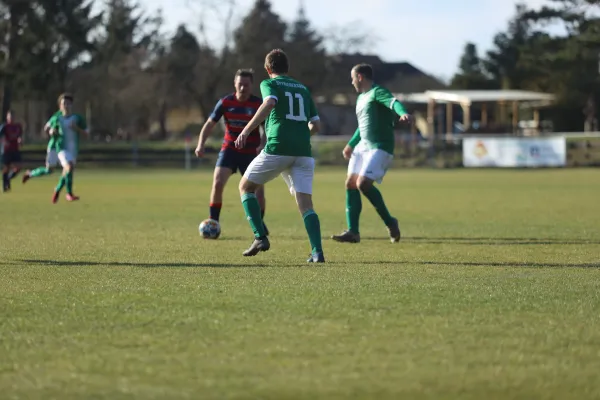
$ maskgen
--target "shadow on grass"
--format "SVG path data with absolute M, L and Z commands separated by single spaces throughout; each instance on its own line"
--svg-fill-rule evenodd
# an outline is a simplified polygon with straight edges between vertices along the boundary
M 385 264 L 392 265 L 397 264 L 408 265 L 455 266 L 462 267 L 466 266 L 491 267 L 502 267 L 525 268 L 600 268 L 600 262 L 596 263 L 580 263 L 576 264 L 560 263 L 530 262 L 488 262 L 484 261 L 480 262 L 475 261 L 469 262 L 436 261 L 435 261 L 364 261 L 365 264 Z
M 502 246 L 525 245 L 600 245 L 600 240 L 572 239 L 531 238 L 503 238 L 469 237 L 403 237 L 401 243 L 445 244 L 472 245 L 487 245 Z M 379 237 L 360 237 L 364 240 L 376 240 L 389 241 L 389 238 L 385 236 Z
M 75 261 L 39 260 L 26 259 L 15 261 L 24 263 L 51 266 L 69 267 L 84 266 L 132 267 L 154 268 L 165 267 L 182 268 L 186 267 L 199 268 L 237 268 L 284 267 L 288 268 L 305 267 L 325 267 L 334 265 L 339 266 L 348 266 L 348 263 L 343 261 L 329 261 L 324 264 L 295 263 L 277 264 L 237 264 L 215 263 L 154 263 L 132 262 L 109 262 Z M 460 267 L 501 267 L 524 268 L 600 268 L 600 262 L 596 263 L 579 263 L 575 264 L 563 263 L 529 262 L 489 262 L 483 261 L 479 262 L 475 261 L 466 262 L 450 261 L 416 261 L 404 260 L 398 261 L 376 260 L 364 260 L 362 261 L 352 261 L 356 264 L 363 265 L 383 264 L 391 265 L 455 266 Z
M 97 266 L 120 267 L 139 267 L 150 268 L 165 267 L 182 268 L 186 267 L 207 268 L 246 268 L 269 267 L 277 266 L 272 264 L 266 264 L 262 263 L 258 264 L 237 264 L 215 263 L 197 263 L 181 262 L 159 263 L 131 262 L 113 262 L 109 261 L 105 262 L 83 261 L 71 261 L 49 260 L 21 259 L 23 260 L 16 260 L 17 262 L 50 266 L 70 267 L 83 266 Z
M 213 241 L 243 241 L 252 242 L 254 236 L 251 232 L 250 235 L 244 236 L 233 236 L 223 235 L 221 236 L 217 239 L 205 239 L 201 237 L 199 239 L 208 243 L 212 242 Z
M 600 245 L 600 240 L 557 238 L 503 238 L 499 237 L 495 238 L 491 237 L 410 237 L 406 236 L 401 238 L 401 243 L 422 244 L 446 244 L 469 245 L 505 246 L 522 245 Z M 230 236 L 222 235 L 217 241 L 252 241 L 252 236 Z M 297 240 L 308 241 L 307 235 L 290 234 L 286 234 L 280 237 L 275 236 L 275 243 L 279 237 L 281 240 Z M 389 242 L 390 238 L 384 234 L 380 236 L 361 236 L 361 240 L 384 241 Z M 332 241 L 331 237 L 323 234 L 322 239 L 325 241 Z M 207 238 L 206 242 L 211 242 Z

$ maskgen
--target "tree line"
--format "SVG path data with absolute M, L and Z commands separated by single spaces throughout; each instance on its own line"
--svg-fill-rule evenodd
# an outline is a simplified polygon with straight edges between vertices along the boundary
M 14 101 L 39 100 L 45 103 L 49 114 L 56 106 L 56 95 L 66 90 L 74 93 L 80 107 L 90 107 L 95 131 L 116 132 L 120 129 L 131 132 L 146 133 L 153 122 L 160 121 L 157 138 L 167 137 L 166 116 L 168 110 L 193 105 L 205 116 L 209 114 L 217 98 L 231 89 L 232 75 L 239 67 L 254 67 L 257 81 L 266 77 L 262 67 L 264 54 L 272 48 L 283 47 L 294 62 L 294 75 L 316 92 L 325 94 L 349 89 L 347 71 L 340 73 L 336 55 L 367 50 L 374 37 L 351 24 L 319 31 L 312 26 L 301 7 L 293 21 L 285 21 L 273 10 L 269 0 L 257 0 L 237 25 L 236 0 L 186 0 L 191 12 L 198 14 L 198 26 L 191 29 L 181 24 L 172 34 L 165 33 L 161 12 L 149 13 L 135 0 L 0 0 L 0 77 L 3 87 L 3 116 Z M 467 43 L 457 72 L 450 83 L 450 87 L 464 89 L 519 89 L 555 93 L 559 100 L 546 117 L 553 120 L 557 130 L 581 130 L 584 117 L 589 127 L 595 121 L 600 84 L 600 0 L 551 0 L 549 5 L 534 10 L 519 4 L 505 31 L 495 35 L 492 48 L 480 55 L 475 44 Z M 220 41 L 211 40 L 207 32 L 210 21 L 218 21 Z
M 581 131 L 585 127 L 589 129 L 594 125 L 598 109 L 597 100 L 600 93 L 600 0 L 551 0 L 548 4 L 537 9 L 531 9 L 522 4 L 517 5 L 514 15 L 503 32 L 499 32 L 494 38 L 492 48 L 480 56 L 475 44 L 467 43 L 461 58 L 458 71 L 451 81 L 451 86 L 458 89 L 517 89 L 547 92 L 557 95 L 557 104 L 549 110 L 546 117 L 554 122 L 555 131 Z
M 153 121 L 160 121 L 157 137 L 166 137 L 165 121 L 167 110 L 183 106 L 196 105 L 204 116 L 209 115 L 218 97 L 231 90 L 233 74 L 239 67 L 255 68 L 256 81 L 266 77 L 262 64 L 267 50 L 283 47 L 293 60 L 303 60 L 294 64 L 294 75 L 313 90 L 325 90 L 340 79 L 332 61 L 335 54 L 362 50 L 369 43 L 370 35 L 344 26 L 334 26 L 321 33 L 311 26 L 301 6 L 294 21 L 285 21 L 273 11 L 269 0 L 257 0 L 238 25 L 233 24 L 237 4 L 235 0 L 188 0 L 190 12 L 197 13 L 199 22 L 194 32 L 182 24 L 171 34 L 165 34 L 161 11 L 149 14 L 137 0 L 103 0 L 98 8 L 95 0 L 0 0 L 0 37 L 1 55 L 0 76 L 3 86 L 3 115 L 14 101 L 33 99 L 44 101 L 50 113 L 56 106 L 56 95 L 66 90 L 74 94 L 80 107 L 84 104 L 92 110 L 94 130 L 114 132 L 120 129 L 140 133 L 148 132 Z M 221 38 L 216 44 L 206 33 L 206 25 L 216 19 L 220 20 Z

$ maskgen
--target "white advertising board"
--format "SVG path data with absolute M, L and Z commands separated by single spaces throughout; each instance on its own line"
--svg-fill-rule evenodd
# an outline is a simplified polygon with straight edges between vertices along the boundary
M 469 167 L 561 167 L 566 165 L 566 139 L 562 137 L 536 138 L 501 138 L 471 137 L 463 139 L 463 166 Z

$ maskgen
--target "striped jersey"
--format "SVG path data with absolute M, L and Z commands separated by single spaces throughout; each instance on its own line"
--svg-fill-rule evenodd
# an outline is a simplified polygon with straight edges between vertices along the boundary
M 256 154 L 256 150 L 260 144 L 260 134 L 258 128 L 251 132 L 247 139 L 245 148 L 239 149 L 235 148 L 235 141 L 246 125 L 251 120 L 262 103 L 262 98 L 253 95 L 246 101 L 238 101 L 234 93 L 224 97 L 219 100 L 209 118 L 215 122 L 217 122 L 224 116 L 226 129 L 222 146 L 222 149 L 232 149 L 241 153 L 250 154 Z
M 2 143 L 1 142 L 4 153 L 15 152 L 19 151 L 20 145 L 20 140 L 23 133 L 23 129 L 20 123 L 4 123 L 0 129 L 2 132 L 1 136 L 3 136 Z

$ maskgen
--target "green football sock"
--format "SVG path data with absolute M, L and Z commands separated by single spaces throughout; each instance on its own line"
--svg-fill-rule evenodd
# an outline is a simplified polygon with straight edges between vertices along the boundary
M 266 236 L 265 234 L 264 225 L 261 216 L 261 211 L 260 206 L 256 197 L 254 193 L 246 193 L 241 196 L 242 203 L 245 213 L 256 238 L 260 238 Z
M 322 251 L 322 242 L 321 235 L 320 222 L 317 214 L 312 210 L 308 210 L 303 214 L 303 218 L 306 230 L 308 234 L 310 243 L 312 250 L 312 254 L 321 253 Z
M 360 214 L 362 210 L 362 203 L 360 191 L 357 189 L 346 189 L 346 216 L 348 228 L 349 231 L 356 234 L 359 234 L 359 222 Z
M 67 179 L 65 175 L 61 175 L 60 180 L 59 178 L 59 182 L 57 185 L 55 189 L 55 192 L 59 192 L 62 190 L 66 183 L 66 179 Z
M 73 186 L 73 171 L 71 171 L 67 173 L 66 178 L 66 187 L 67 193 L 72 195 L 73 194 L 72 190 Z
M 363 192 L 375 208 L 377 212 L 381 218 L 387 226 L 391 225 L 393 222 L 393 218 L 390 214 L 386 206 L 380 191 L 373 185 L 372 185 L 369 190 Z
M 50 174 L 52 173 L 52 170 L 50 168 L 44 167 L 40 167 L 35 169 L 30 172 L 30 177 L 37 177 Z

